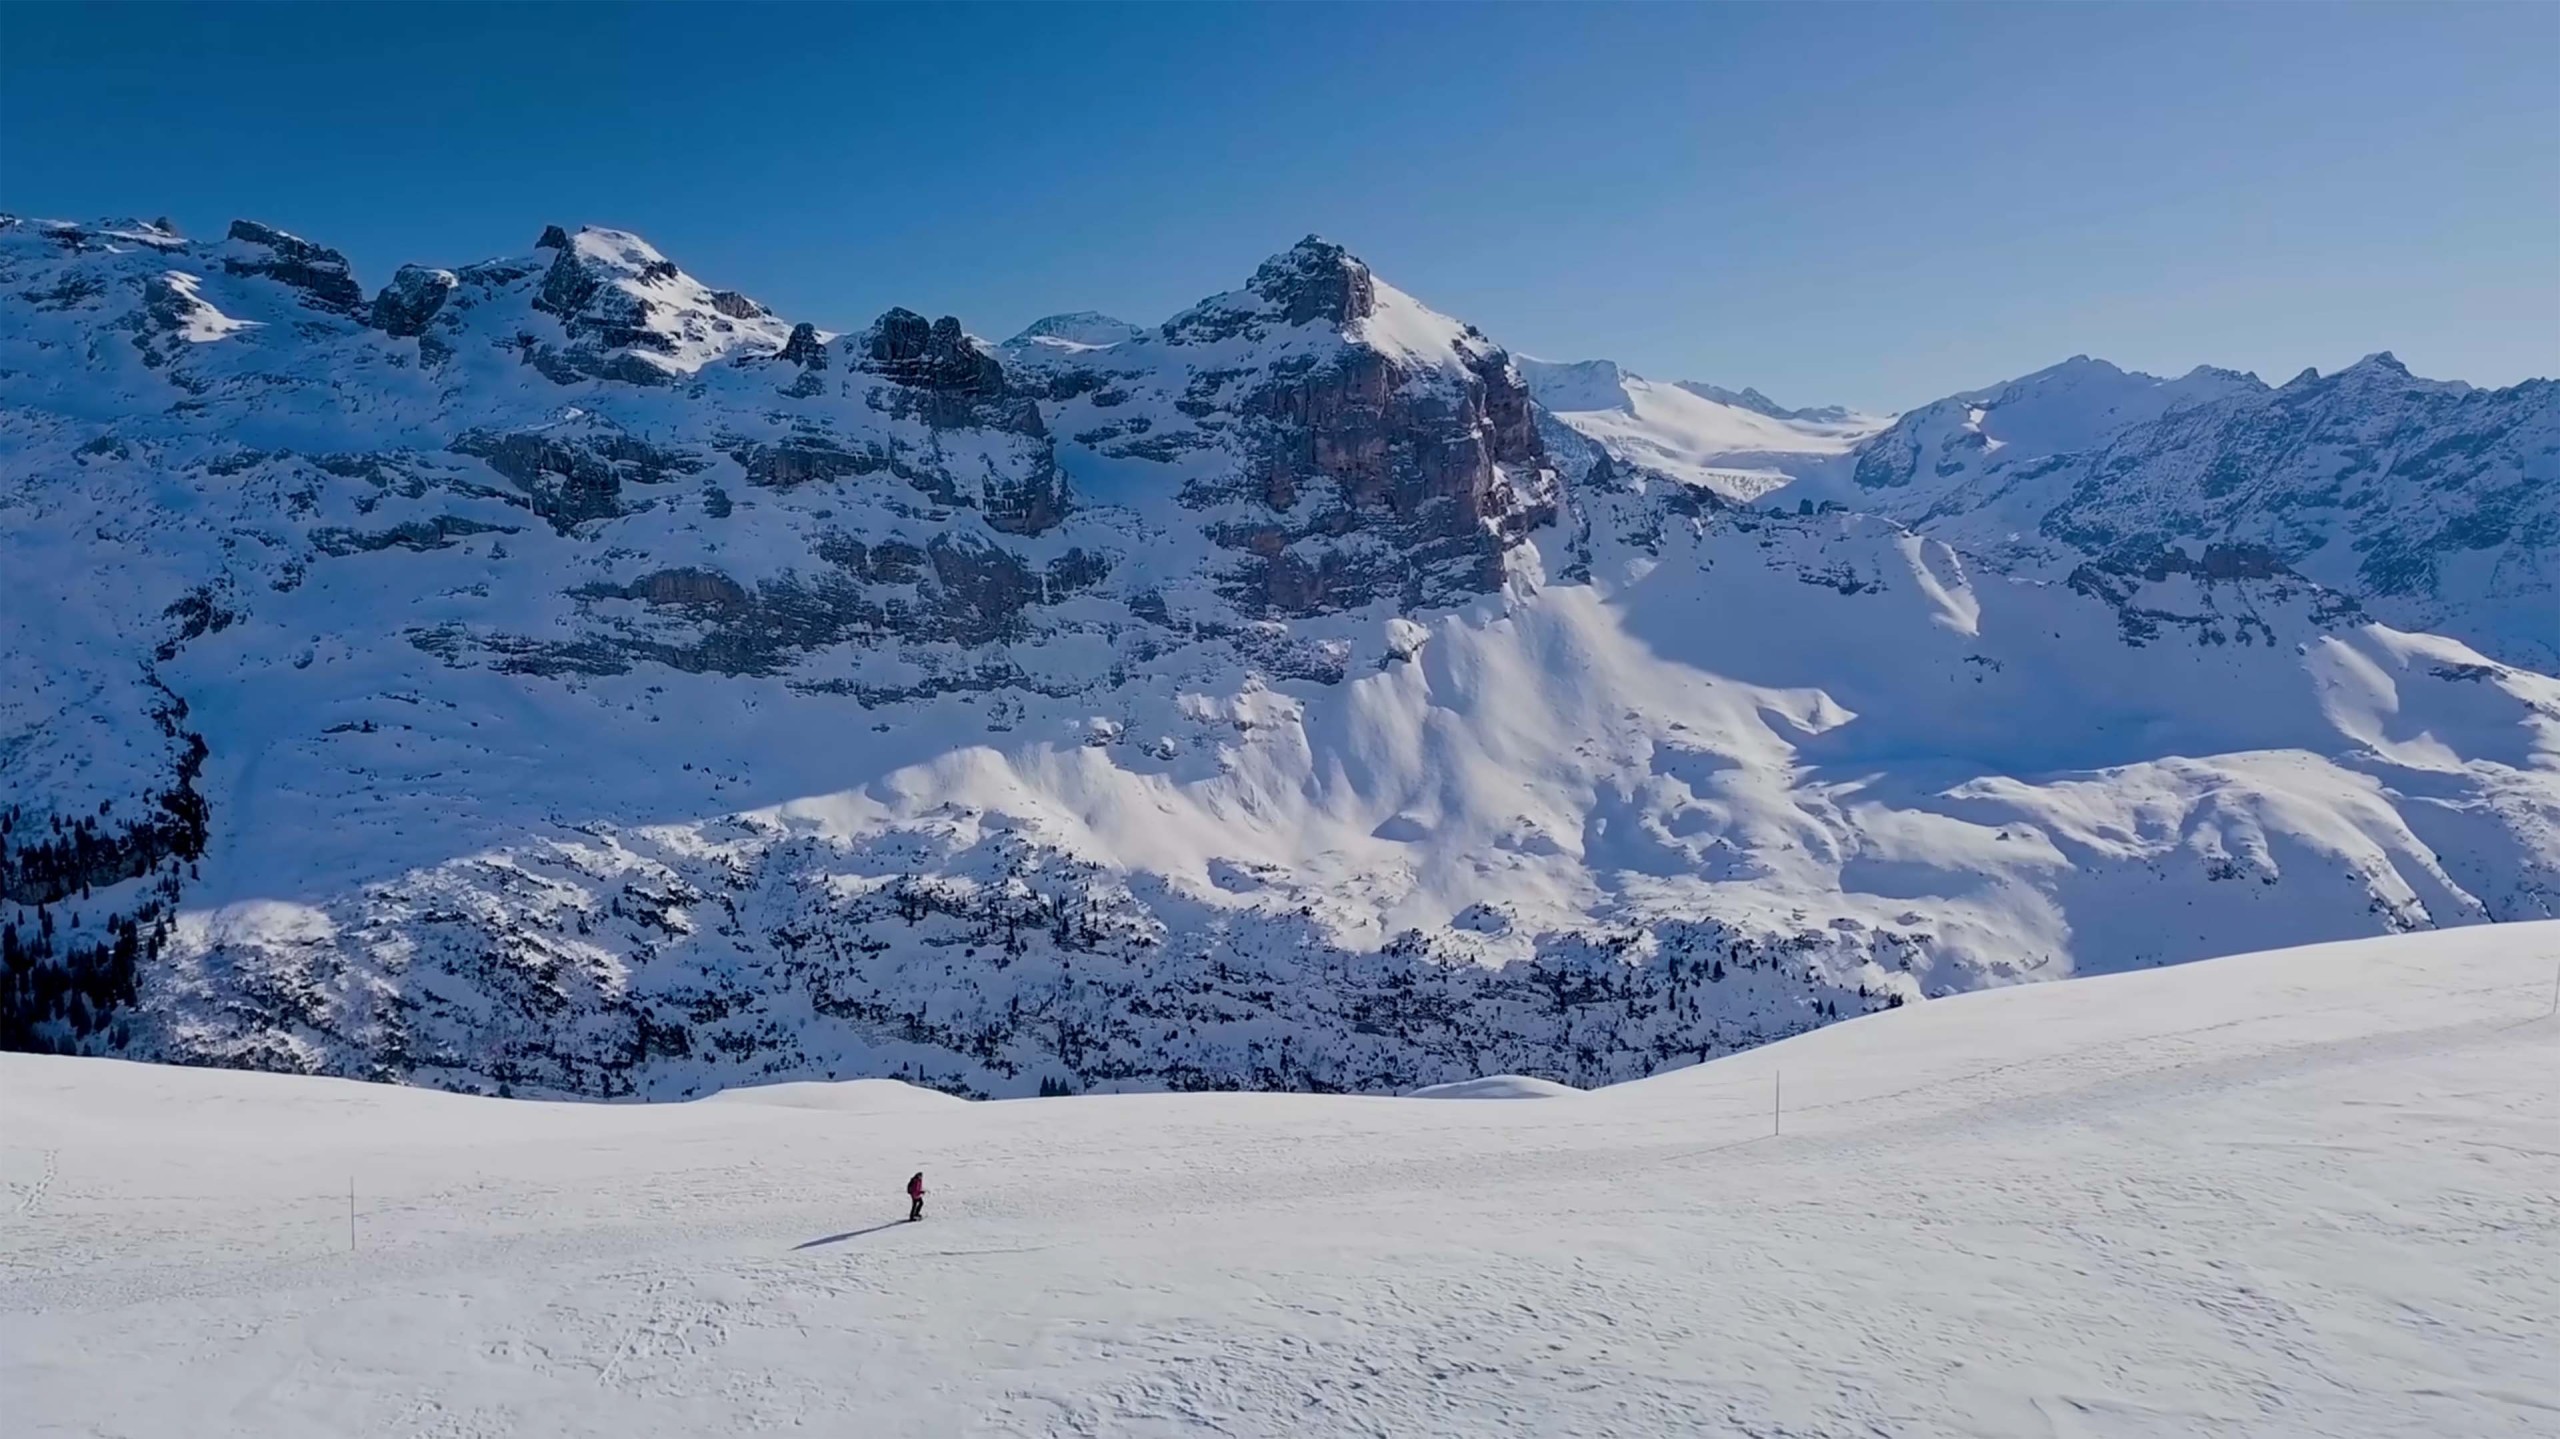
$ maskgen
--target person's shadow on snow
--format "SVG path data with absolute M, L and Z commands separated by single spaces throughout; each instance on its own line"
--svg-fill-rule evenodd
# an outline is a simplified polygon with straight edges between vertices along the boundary
M 864 1229 L 845 1232 L 810 1240 L 794 1246 L 794 1252 L 851 1240 L 890 1229 L 902 1227 L 906 1221 L 890 1221 Z

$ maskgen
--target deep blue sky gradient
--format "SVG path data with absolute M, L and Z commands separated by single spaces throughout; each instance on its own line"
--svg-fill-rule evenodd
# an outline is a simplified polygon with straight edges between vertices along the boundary
M 247 5 L 0 6 L 0 208 L 38 216 L 169 215 L 197 235 L 251 215 L 348 251 L 369 287 L 405 260 L 449 265 L 527 249 L 545 222 L 638 230 L 696 275 L 836 329 L 905 303 L 1000 338 L 1045 312 L 1093 307 L 1146 323 L 1241 280 L 1261 257 L 1311 230 L 1345 241 L 1392 281 L 1527 354 L 1613 357 L 1654 376 L 1757 385 L 1783 401 L 1896 408 L 2084 353 L 2166 372 L 2209 361 L 2284 376 L 2388 347 L 2421 372 L 2502 384 L 2560 363 L 2560 5 L 2515 3 L 2412 7 L 2285 5 L 1066 7 Z

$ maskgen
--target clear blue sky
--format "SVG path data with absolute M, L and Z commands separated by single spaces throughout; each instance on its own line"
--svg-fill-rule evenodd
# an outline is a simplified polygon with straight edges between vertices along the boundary
M 2157 371 L 2220 362 L 2279 378 L 2388 347 L 2421 372 L 2499 384 L 2560 368 L 2560 5 L 2452 3 L 2403 8 L 2314 5 L 1230 7 L 470 6 L 0 6 L 0 209 L 42 216 L 170 215 L 193 234 L 251 215 L 348 251 L 369 286 L 406 260 L 450 265 L 526 249 L 545 222 L 636 229 L 697 275 L 831 327 L 853 327 L 892 304 L 950 313 L 997 337 L 1048 311 L 1095 308 L 1147 323 L 1240 280 L 1262 256 L 1313 230 L 1346 242 L 1392 281 L 1527 354 L 1616 358 L 1645 374 L 1759 386 L 1785 402 L 1900 407 L 2086 352 Z

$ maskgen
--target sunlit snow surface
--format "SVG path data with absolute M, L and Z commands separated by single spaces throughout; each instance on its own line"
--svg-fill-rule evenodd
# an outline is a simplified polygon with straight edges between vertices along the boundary
M 1521 371 L 1538 403 L 1566 427 L 1605 447 L 1613 456 L 1738 502 L 1749 502 L 1798 479 L 1840 468 L 1858 444 L 1886 427 L 1887 418 L 1842 411 L 1772 413 L 1774 406 L 1755 407 L 1703 385 L 1658 382 L 1627 372 L 1608 360 L 1561 363 L 1522 359 Z
M 0 1375 L 8 1433 L 163 1436 L 892 1434 L 2320 1436 L 2547 1436 L 2560 1396 L 2551 1322 L 2560 1309 L 2559 1021 L 2549 1016 L 2560 923 L 2370 940 L 1928 1002 L 1641 1083 L 1529 1104 L 1202 1094 L 963 1103 L 886 1084 L 796 1085 L 671 1106 L 537 1105 L 315 1079 L 0 1056 Z M 900 1187 L 919 1168 L 932 1189 L 928 1221 L 905 1226 Z

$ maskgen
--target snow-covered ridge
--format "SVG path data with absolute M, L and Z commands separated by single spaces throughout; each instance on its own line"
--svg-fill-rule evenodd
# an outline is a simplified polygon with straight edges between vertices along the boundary
M 2373 624 L 2350 597 L 2212 525 L 2171 548 L 2076 544 L 2045 567 L 1995 562 L 1946 516 L 1873 514 L 1940 481 L 1863 486 L 1839 424 L 1603 375 L 1616 400 L 1588 412 L 1543 411 L 1508 353 L 1312 237 L 1165 324 L 1100 345 L 1050 334 L 990 347 L 954 318 L 900 308 L 836 335 L 698 281 L 627 235 L 552 230 L 526 255 L 400 270 L 369 299 L 335 251 L 258 225 L 204 245 L 155 226 L 6 224 L 0 237 L 0 563 L 38 603 L 0 608 L 0 921 L 11 943 L 0 1042 L 536 1093 L 672 1097 L 757 1079 L 897 1074 L 961 1094 L 1241 1086 L 1393 1092 L 1505 1071 L 1588 1087 L 1927 997 L 2285 942 L 2549 915 L 2560 892 L 2560 688 L 2546 675 L 2443 634 Z M 1794 485 L 1751 507 L 1559 420 L 1674 406 L 1787 435 Z M 2024 452 L 2038 387 L 1965 403 L 1963 422 Z M 2323 425 L 2402 393 L 2377 373 L 2322 389 Z M 2392 486 L 2460 470 L 2469 452 L 2398 441 Z M 2250 392 L 2217 380 L 2221 401 L 2145 409 L 2160 436 Z M 2510 392 L 2426 391 L 2423 404 L 2504 405 Z
M 2086 357 L 1992 388 L 1952 397 L 1906 415 L 1861 448 L 1852 472 L 1826 471 L 1775 498 L 1829 499 L 1895 517 L 2002 568 L 2058 576 L 2094 555 L 2130 564 L 2173 549 L 2251 548 L 2361 602 L 2371 614 L 2405 628 L 2439 628 L 2511 661 L 2551 669 L 2560 654 L 2560 383 L 2537 379 L 2496 391 L 2416 377 L 2385 352 L 2325 378 L 2311 371 L 2273 388 L 2251 375 L 2203 367 L 2175 380 L 2125 372 Z

